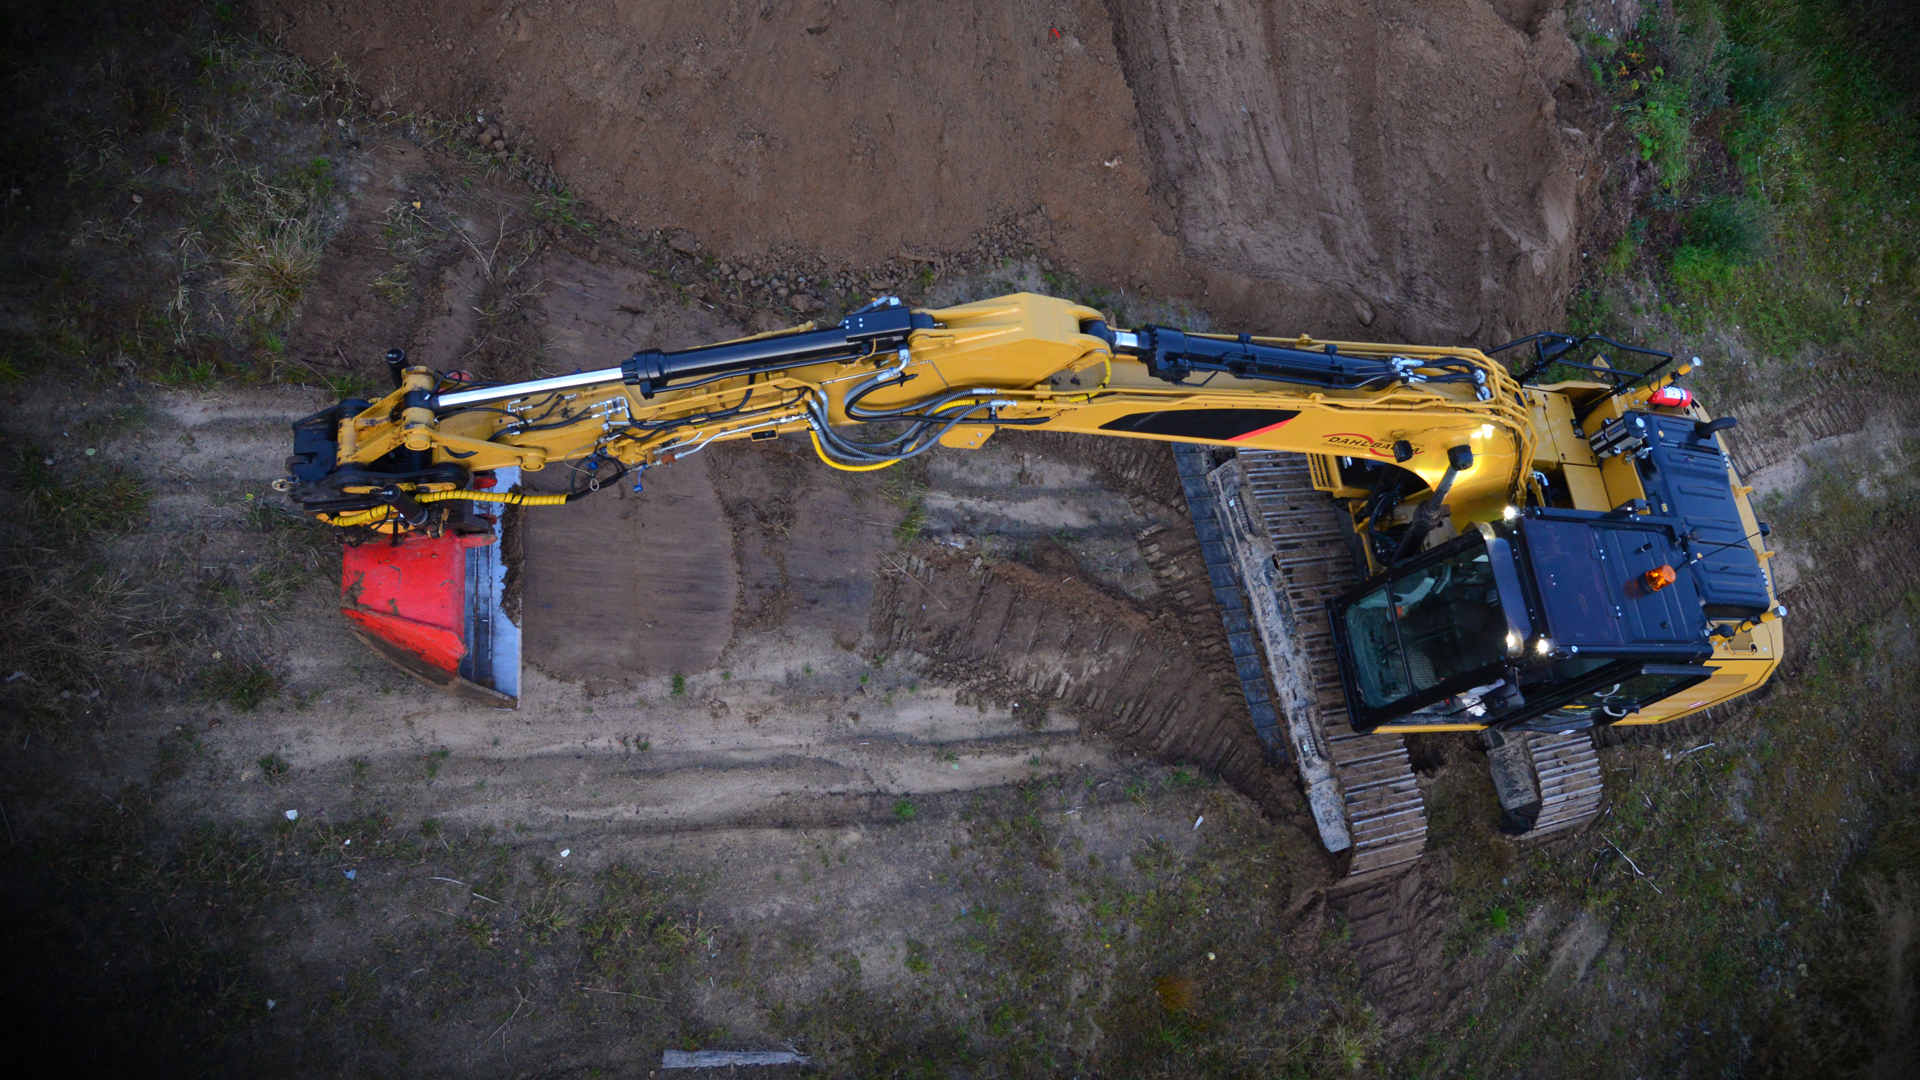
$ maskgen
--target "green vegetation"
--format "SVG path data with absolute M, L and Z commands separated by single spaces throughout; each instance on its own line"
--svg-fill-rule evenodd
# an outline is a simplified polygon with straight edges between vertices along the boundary
M 885 474 L 880 491 L 885 500 L 903 514 L 894 527 L 895 540 L 902 544 L 909 543 L 921 536 L 928 520 L 928 512 L 925 504 L 926 486 L 907 468 L 897 467 Z
M 11 320 L 0 336 L 7 379 L 55 369 L 71 384 L 136 376 L 186 386 L 282 377 L 284 331 L 315 271 L 320 246 L 339 211 L 335 160 L 351 136 L 339 123 L 353 108 L 338 71 L 317 71 L 237 36 L 217 18 L 182 28 L 169 15 L 128 9 L 111 17 L 12 26 L 1 49 L 14 73 L 0 117 L 0 156 L 11 193 L 0 213 L 8 242 L 0 259 L 0 285 L 29 317 Z
M 1572 321 L 1582 329 L 1609 327 L 1656 312 L 1690 337 L 1703 336 L 1709 326 L 1746 346 L 1740 357 L 1780 366 L 1808 350 L 1900 374 L 1913 371 L 1910 344 L 1920 317 L 1920 212 L 1920 123 L 1913 86 L 1900 75 L 1919 34 L 1907 23 L 1832 0 L 1681 0 L 1667 17 L 1655 6 L 1631 40 L 1588 39 L 1592 70 L 1618 108 L 1660 183 L 1643 191 L 1620 235 L 1598 238 L 1605 253 L 1588 251 L 1588 284 Z
M 597 228 L 592 221 L 580 215 L 578 199 L 572 192 L 564 188 L 552 188 L 536 195 L 531 204 L 532 211 L 541 220 L 566 229 L 590 234 Z
M 200 676 L 200 688 L 206 697 L 224 702 L 239 711 L 253 711 L 266 701 L 278 695 L 284 685 L 281 678 L 266 662 L 236 658 L 226 658 L 218 661 Z

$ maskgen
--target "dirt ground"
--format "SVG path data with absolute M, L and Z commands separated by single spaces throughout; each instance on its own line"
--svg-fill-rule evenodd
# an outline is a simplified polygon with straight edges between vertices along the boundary
M 131 792 L 160 777 L 153 812 L 218 830 L 277 829 L 273 859 L 305 883 L 246 936 L 263 954 L 238 980 L 256 1000 L 234 1003 L 252 1062 L 285 1064 L 274 1040 L 342 1047 L 361 1069 L 516 1072 L 543 1056 L 560 1072 L 659 1054 L 659 1044 L 802 1045 L 843 1067 L 914 1051 L 914 1036 L 860 1053 L 856 1031 L 873 1008 L 821 1012 L 821 1004 L 850 994 L 958 996 L 930 1013 L 940 1027 L 977 1020 L 1053 1047 L 1102 1045 L 1083 1024 L 1090 992 L 1116 1010 L 1138 1008 L 1139 982 L 1232 950 L 1236 966 L 1270 964 L 1269 936 L 1312 934 L 1330 917 L 1318 897 L 1328 874 L 1285 773 L 1263 759 L 1251 734 L 1169 461 L 1160 449 L 1025 437 L 894 477 L 824 471 L 801 446 L 719 447 L 574 506 L 519 520 L 525 672 L 519 711 L 475 708 L 415 685 L 366 651 L 336 614 L 328 554 L 293 595 L 244 607 L 195 662 L 243 653 L 277 672 L 278 696 L 258 706 L 114 702 L 85 737 L 101 790 Z M 567 369 L 644 347 L 679 347 L 740 333 L 723 314 L 644 271 L 623 249 L 544 220 L 524 189 L 461 160 L 387 138 L 348 156 L 340 215 L 285 348 L 349 384 L 379 379 L 378 354 L 395 343 L 423 362 L 477 367 L 517 349 L 517 371 Z M 267 389 L 153 394 L 141 419 L 88 447 L 164 486 L 133 549 L 189 548 L 199 569 L 244 579 L 269 558 L 250 514 L 281 470 L 289 422 L 330 402 L 327 392 Z M 664 879 L 652 937 L 676 943 L 645 978 L 587 954 L 562 971 L 531 926 L 601 925 L 585 909 L 633 900 L 630 872 Z M 1223 829 L 1238 885 L 1230 906 L 1195 885 L 1171 937 L 1132 942 L 1100 928 L 1102 916 L 1176 885 L 1156 865 L 1188 861 Z M 1327 973 L 1271 1010 L 1337 1016 L 1354 991 L 1342 956 L 1289 950 Z M 1036 949 L 1034 974 L 976 969 L 967 950 Z M 13 400 L 14 416 L 60 415 L 80 404 L 42 387 Z M 1023 1003 L 997 1020 L 964 1003 L 997 985 Z M 378 1033 L 351 1019 L 341 1042 L 314 1030 L 373 1007 L 383 1014 Z M 1053 983 L 1074 967 L 1111 972 L 1096 988 Z M 660 1002 L 647 1019 L 580 1006 Z M 68 437 L 28 419 L 20 436 L 38 446 Z M 376 959 L 398 949 L 412 958 L 405 982 Z M 1210 990 L 1222 1008 L 1263 983 Z M 14 826 L 32 832 L 46 820 L 16 805 Z M 20 764 L 62 750 L 28 740 Z M 1054 941 L 1003 941 L 1047 926 Z M 709 986 L 688 998 L 693 962 Z M 618 1028 L 583 1042 L 580 1024 Z M 996 911 L 984 932 L 964 917 Z
M 1791 1001 L 1814 947 L 1784 931 L 1825 911 L 1874 768 L 1914 769 L 1913 730 L 1805 717 L 1824 745 L 1787 751 L 1747 713 L 1698 719 L 1609 745 L 1607 829 L 1542 851 L 1500 838 L 1483 760 L 1463 738 L 1414 747 L 1435 830 L 1422 868 L 1362 904 L 1340 898 L 1291 773 L 1266 759 L 1252 733 L 1169 454 L 1159 446 L 1014 434 L 876 476 L 827 472 L 799 444 L 714 448 L 571 507 L 528 510 L 516 524 L 526 664 L 519 711 L 464 705 L 414 684 L 366 651 L 336 614 L 337 552 L 274 509 L 290 421 L 384 379 L 383 351 L 500 377 L 563 372 L 839 312 L 878 289 L 941 304 L 1026 286 L 1223 326 L 1479 345 L 1561 321 L 1602 161 L 1565 16 L 1556 5 L 1124 1 L 1039 4 L 354 4 L 264 2 L 259 22 L 319 69 L 247 131 L 189 130 L 242 174 L 324 153 L 323 248 L 295 313 L 278 325 L 201 318 L 172 345 L 102 349 L 90 382 L 44 367 L 0 380 L 7 600 L 80 615 L 94 602 L 166 646 L 80 644 L 102 675 L 41 670 L 25 607 L 8 615 L 5 774 L 7 1004 L 27 1041 L 69 1054 L 77 1069 L 261 1075 L 653 1076 L 663 1049 L 801 1049 L 830 1076 L 1656 1075 L 1748 1052 L 1657 974 L 1683 958 L 1620 929 L 1642 886 L 1612 856 L 1644 819 L 1701 843 L 1700 895 L 1770 951 L 1766 990 Z M 1898 713 L 1913 652 L 1913 397 L 1834 367 L 1766 379 L 1715 354 L 1701 392 L 1742 419 L 1731 452 L 1780 530 L 1775 567 L 1796 628 L 1780 707 L 1800 680 L 1844 700 L 1831 715 Z M 151 255 L 181 292 L 213 285 L 185 259 L 191 233 L 98 212 L 49 240 L 8 205 L 7 335 L 73 322 L 29 240 L 107 279 Z M 125 216 L 189 200 L 201 159 L 170 129 L 130 153 L 153 179 L 98 195 Z M 87 547 L 66 522 L 34 462 L 116 492 L 123 478 L 152 494 Z M 1832 682 L 1820 633 L 1868 625 L 1893 674 Z M 243 96 L 268 53 L 180 62 L 213 93 Z M 1602 900 L 1519 903 L 1523 886 L 1566 878 Z M 1742 829 L 1767 799 L 1811 811 L 1789 831 Z M 339 105 L 326 87 L 349 76 L 371 103 Z M 20 179 L 36 203 L 61 180 Z
M 1338 336 L 1491 344 L 1555 323 L 1578 268 L 1579 200 L 1595 179 L 1597 136 L 1560 6 L 1528 0 L 1271 5 L 1242 0 L 1061 0 L 1014 6 L 985 2 L 911 6 L 877 0 L 704 1 L 674 5 L 440 2 L 416 4 L 272 0 L 261 5 L 263 22 L 313 64 L 337 58 L 383 108 L 451 117 L 546 166 L 603 214 L 640 229 L 683 232 L 721 261 L 804 255 L 887 279 L 928 266 L 1036 249 L 1089 278 L 1146 295 L 1201 301 L 1221 320 Z

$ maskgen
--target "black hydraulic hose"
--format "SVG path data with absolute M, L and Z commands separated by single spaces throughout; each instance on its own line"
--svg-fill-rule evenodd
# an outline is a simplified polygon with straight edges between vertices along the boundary
M 752 377 L 750 374 L 748 387 L 742 401 L 731 407 L 722 410 L 669 420 L 659 421 L 645 421 L 629 424 L 627 428 L 652 433 L 674 430 L 680 427 L 733 418 L 741 413 L 751 401 L 755 392 L 751 382 Z
M 974 419 L 981 410 L 994 408 L 991 402 L 981 402 L 928 414 L 867 422 L 873 423 L 908 422 L 916 425 L 915 429 L 877 443 L 857 443 L 843 437 L 829 425 L 823 408 L 815 401 L 808 404 L 809 414 L 824 445 L 831 447 L 844 460 L 858 464 L 875 464 L 908 460 L 930 449 L 953 428 Z M 1044 417 L 1013 420 L 998 420 L 989 416 L 988 422 L 994 426 L 1041 426 L 1051 419 Z M 945 401 L 957 396 L 978 396 L 976 391 L 963 391 L 943 397 Z M 895 453 L 874 453 L 875 448 L 892 448 L 905 446 Z
M 815 403 L 809 408 L 823 441 L 846 459 L 860 463 L 875 463 L 907 460 L 931 448 L 947 432 L 980 410 L 990 408 L 985 402 L 952 411 L 942 417 L 945 422 L 937 430 L 924 426 L 913 431 L 878 444 L 855 443 L 841 436 L 827 423 L 824 411 Z M 905 448 L 896 453 L 874 453 L 872 447 L 892 447 L 903 443 Z

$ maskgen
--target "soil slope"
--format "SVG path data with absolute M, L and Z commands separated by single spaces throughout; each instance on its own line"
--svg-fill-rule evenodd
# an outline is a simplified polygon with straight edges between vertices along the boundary
M 505 144 L 549 165 L 570 188 L 628 226 L 689 232 L 720 257 L 803 250 L 855 268 L 961 253 L 990 256 L 1033 246 L 1103 284 L 1201 300 L 1220 317 L 1317 332 L 1480 343 L 1556 323 L 1575 263 L 1574 226 L 1593 141 L 1579 129 L 1574 53 L 1559 12 L 1528 0 L 1261 5 L 1248 0 L 1057 0 L 1015 7 L 975 0 L 923 6 L 868 0 L 698 0 L 674 5 L 517 3 L 267 0 L 263 20 L 311 62 L 337 57 L 382 107 L 495 123 Z

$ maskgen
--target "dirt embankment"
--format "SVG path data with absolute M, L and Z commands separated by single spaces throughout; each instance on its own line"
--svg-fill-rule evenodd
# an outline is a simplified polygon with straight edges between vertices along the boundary
M 689 231 L 722 258 L 802 250 L 857 269 L 920 257 L 980 256 L 1033 246 L 1102 284 L 1199 300 L 1221 317 L 1282 331 L 1480 343 L 1557 323 L 1577 265 L 1578 200 L 1594 161 L 1572 45 L 1554 5 L 1528 0 L 1262 5 L 1249 0 L 1059 0 L 1011 8 L 977 1 L 921 6 L 862 0 L 654 5 L 443 0 L 425 4 L 265 0 L 263 21 L 311 61 L 337 56 L 382 107 L 493 122 L 507 145 L 550 165 L 572 189 L 627 226 Z

